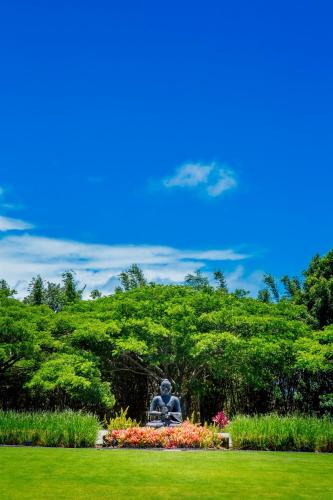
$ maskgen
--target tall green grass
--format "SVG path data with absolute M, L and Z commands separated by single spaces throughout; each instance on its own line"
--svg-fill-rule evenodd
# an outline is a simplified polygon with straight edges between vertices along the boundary
M 9 411 L 0 411 L 0 444 L 28 445 L 58 447 L 91 447 L 95 445 L 99 424 L 97 417 L 93 415 L 79 412 L 68 411 L 62 412 L 38 412 L 32 413 Z
M 230 433 L 232 438 L 234 448 L 258 450 L 305 451 L 333 452 L 333 420 L 327 417 L 322 418 L 294 416 L 281 417 L 274 414 L 269 415 L 249 417 L 245 416 L 238 416 L 232 420 L 227 429 Z

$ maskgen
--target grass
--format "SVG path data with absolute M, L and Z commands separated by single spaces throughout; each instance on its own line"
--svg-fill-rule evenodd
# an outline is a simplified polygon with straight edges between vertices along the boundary
M 226 430 L 231 433 L 234 447 L 239 449 L 268 450 L 317 451 L 326 452 L 333 452 L 333 420 L 328 418 L 322 418 L 293 416 L 281 417 L 276 415 L 254 416 L 253 417 L 239 416 L 234 419 Z
M 9 499 L 75 499 L 114 498 L 118 499 L 145 498 L 167 499 L 171 498 L 244 499 L 272 498 L 293 499 L 333 499 L 333 455 L 327 454 L 268 452 L 226 452 L 202 451 L 196 452 L 117 450 L 26 448 L 4 448 L 0 449 L 0 498 L 4 500 Z
M 98 419 L 93 415 L 70 411 L 62 412 L 47 412 L 23 413 L 11 411 L 5 412 L 0 410 L 0 444 L 28 444 L 41 446 L 78 447 L 90 447 L 95 445 L 96 438 L 99 427 Z

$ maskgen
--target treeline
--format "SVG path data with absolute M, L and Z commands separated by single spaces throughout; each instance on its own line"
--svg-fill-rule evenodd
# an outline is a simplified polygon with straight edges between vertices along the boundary
M 228 291 L 223 272 L 217 271 L 214 276 L 215 286 L 200 271 L 186 276 L 184 285 L 159 285 L 147 282 L 140 268 L 134 265 L 120 275 L 120 283 L 114 294 L 103 298 L 98 290 L 91 291 L 91 300 L 82 300 L 83 291 L 71 271 L 65 271 L 60 284 L 45 282 L 39 275 L 31 281 L 24 301 L 15 300 L 15 291 L 4 281 L 0 281 L 0 406 L 4 409 L 88 409 L 103 415 L 116 407 L 128 407 L 131 416 L 144 420 L 150 397 L 157 389 L 160 379 L 166 377 L 172 380 L 181 399 L 184 413 L 188 415 L 194 411 L 200 414 L 201 419 L 208 419 L 222 408 L 231 415 L 236 413 L 299 412 L 311 414 L 333 412 L 333 251 L 322 257 L 316 256 L 311 262 L 302 279 L 285 277 L 279 282 L 269 275 L 264 276 L 265 286 L 256 299 L 250 298 L 245 290 Z

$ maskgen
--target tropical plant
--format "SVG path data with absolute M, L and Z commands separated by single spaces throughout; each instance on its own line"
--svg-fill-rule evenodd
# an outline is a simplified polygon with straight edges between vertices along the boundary
M 123 430 L 114 430 L 104 438 L 106 445 L 122 447 L 147 448 L 218 448 L 222 447 L 222 439 L 217 432 L 205 426 L 192 425 L 189 421 L 185 421 L 180 427 L 166 427 L 159 429 L 155 429 L 147 427 L 134 427 Z
M 121 408 L 119 412 L 116 412 L 115 416 L 109 420 L 107 424 L 107 428 L 109 432 L 113 431 L 114 430 L 119 430 L 126 429 L 139 426 L 139 422 L 134 419 L 130 418 L 127 414 L 129 409 L 128 406 L 125 410 Z
M 218 427 L 222 429 L 226 427 L 229 423 L 229 420 L 223 411 L 219 411 L 213 418 L 212 420 Z

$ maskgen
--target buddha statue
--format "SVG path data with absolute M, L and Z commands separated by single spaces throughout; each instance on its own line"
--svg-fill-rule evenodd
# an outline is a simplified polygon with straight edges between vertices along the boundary
M 149 427 L 158 428 L 168 426 L 172 427 L 179 426 L 182 422 L 182 416 L 179 398 L 171 394 L 171 384 L 169 380 L 165 379 L 161 382 L 160 389 L 160 395 L 155 396 L 152 400 L 148 414 L 148 422 L 146 425 Z

